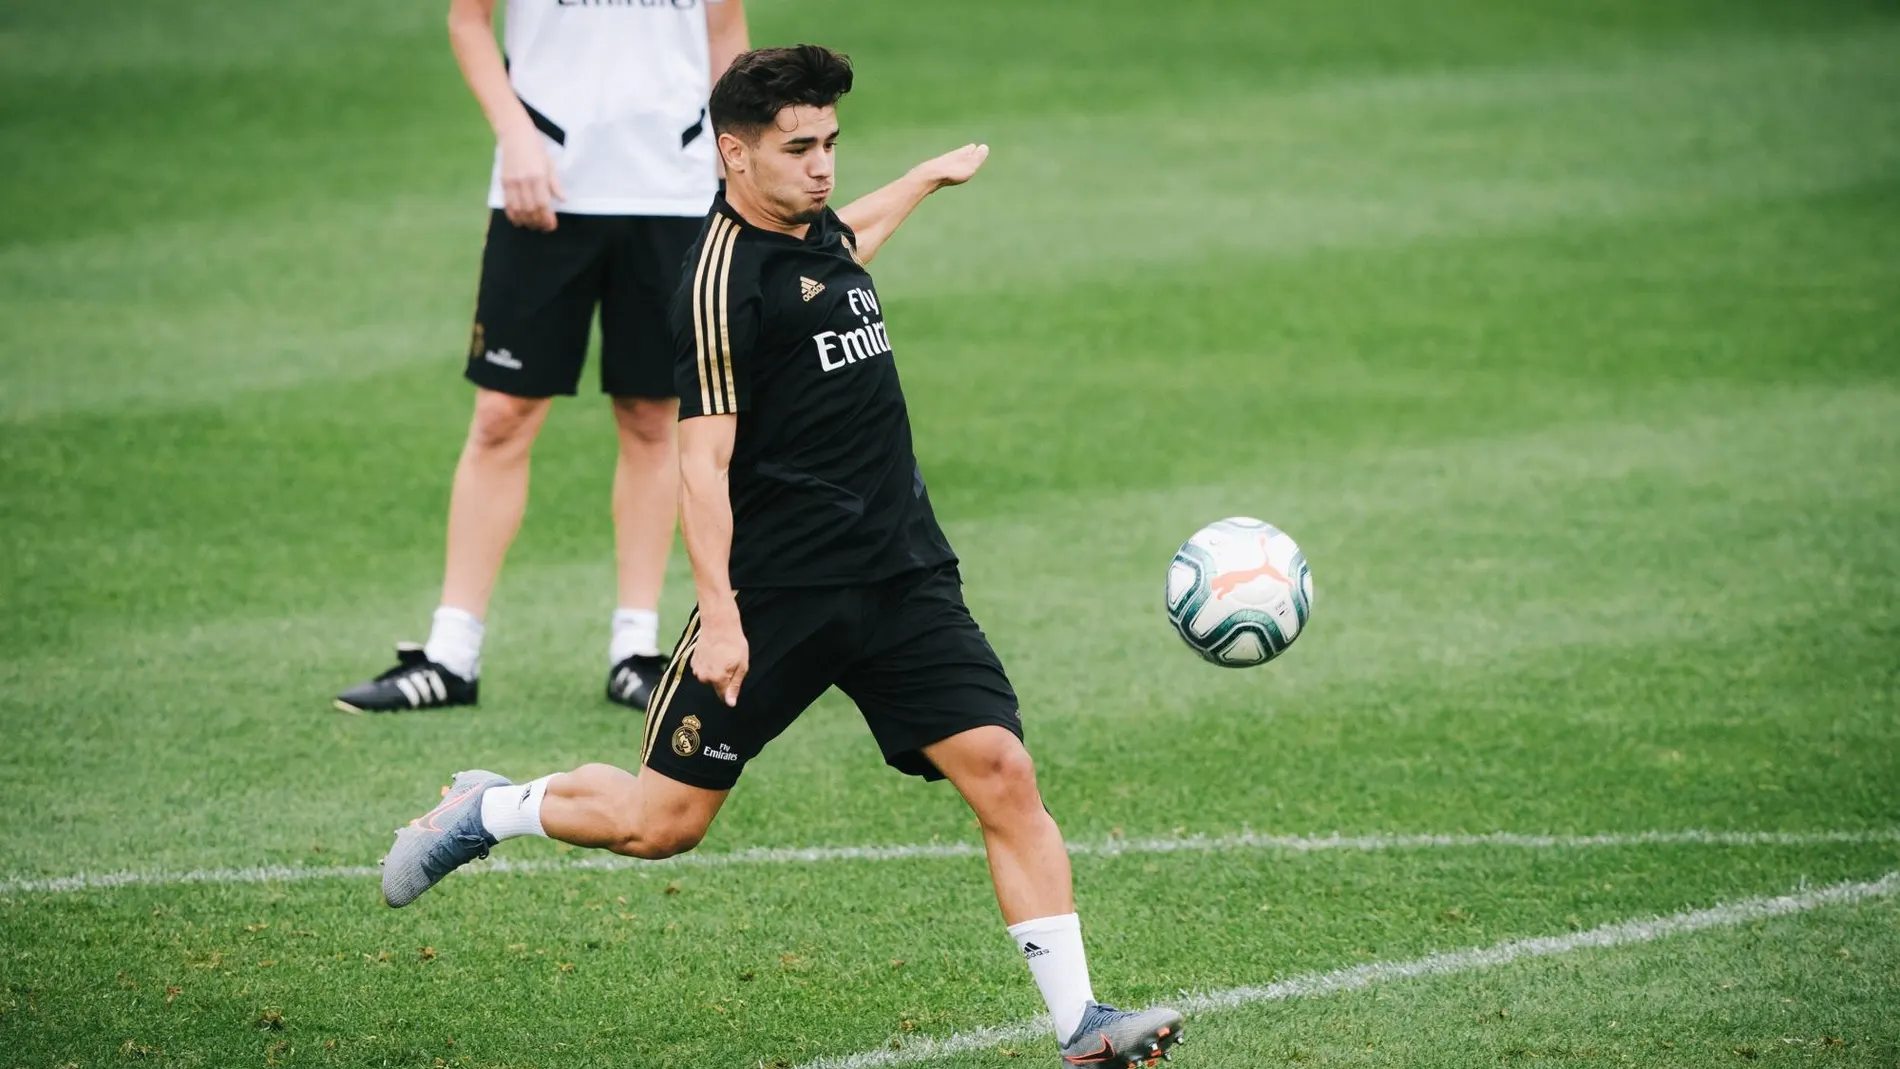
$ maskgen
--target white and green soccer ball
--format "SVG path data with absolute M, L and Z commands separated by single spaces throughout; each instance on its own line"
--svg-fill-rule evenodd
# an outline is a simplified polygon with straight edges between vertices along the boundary
M 1313 600 L 1312 576 L 1303 553 L 1291 537 L 1272 525 L 1256 519 L 1239 517 L 1215 521 L 1195 533 L 1175 554 L 1167 578 L 1167 609 L 1169 618 L 1186 644 L 1211 663 L 1228 667 L 1247 667 L 1262 664 L 1284 652 L 1302 633 L 1310 617 Z

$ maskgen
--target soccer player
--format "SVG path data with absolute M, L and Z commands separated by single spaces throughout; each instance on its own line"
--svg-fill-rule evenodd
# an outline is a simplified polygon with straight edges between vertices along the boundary
M 957 560 L 937 522 L 913 452 L 911 429 L 878 293 L 865 265 L 926 195 L 971 179 L 988 153 L 973 144 L 920 164 L 901 178 L 833 213 L 837 101 L 852 85 L 846 58 L 814 44 L 741 55 L 712 91 L 711 113 L 729 184 L 708 215 L 672 308 L 681 402 L 682 520 L 699 600 L 650 703 L 638 774 L 599 763 L 517 784 L 488 771 L 457 772 L 438 807 L 399 830 L 383 868 L 387 904 L 403 907 L 451 871 L 512 836 L 538 835 L 640 858 L 663 859 L 698 845 L 746 764 L 832 685 L 854 699 L 890 766 L 928 780 L 948 778 L 979 818 L 1001 913 L 1050 1009 L 1066 1065 L 1150 1065 L 1181 1037 L 1181 1015 L 1169 1009 L 1123 1012 L 1094 1002 L 1061 832 L 1042 803 L 1010 680 L 963 601 Z
M 674 532 L 678 496 L 677 419 L 668 306 L 717 186 L 717 158 L 706 110 L 712 82 L 748 44 L 742 0 L 672 0 L 659 4 L 574 0 L 507 0 L 507 57 L 496 47 L 493 0 L 450 0 L 449 31 L 456 60 L 498 139 L 489 192 L 490 215 L 465 376 L 477 386 L 474 414 L 452 484 L 443 587 L 426 645 L 400 645 L 395 667 L 338 695 L 336 705 L 350 712 L 386 712 L 475 704 L 489 597 L 527 505 L 530 450 L 555 395 L 576 394 L 596 307 L 601 327 L 600 383 L 611 399 L 620 442 L 612 495 L 618 586 L 608 651 L 607 698 L 642 710 L 665 662 L 657 647 L 659 596 Z

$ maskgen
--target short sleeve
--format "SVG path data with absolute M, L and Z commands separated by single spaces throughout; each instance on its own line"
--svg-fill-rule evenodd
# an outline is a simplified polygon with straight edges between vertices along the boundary
M 754 249 L 739 249 L 742 228 L 722 214 L 714 214 L 697 255 L 687 262 L 689 271 L 673 301 L 671 315 L 675 354 L 675 383 L 680 401 L 680 418 L 735 413 L 749 407 L 751 363 L 759 335 L 760 299 L 756 268 L 748 254 Z

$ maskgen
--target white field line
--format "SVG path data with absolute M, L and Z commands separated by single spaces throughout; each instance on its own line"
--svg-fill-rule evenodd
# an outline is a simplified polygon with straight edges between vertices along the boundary
M 1755 898 L 1669 916 L 1620 922 L 1580 932 L 1512 941 L 1481 948 L 1444 952 L 1408 961 L 1372 963 L 1325 973 L 1310 974 L 1258 987 L 1244 987 L 1187 995 L 1172 1004 L 1189 1016 L 1203 1014 L 1268 1002 L 1354 991 L 1378 985 L 1417 978 L 1495 968 L 1521 960 L 1564 954 L 1587 948 L 1607 948 L 1651 942 L 1671 936 L 1888 896 L 1900 890 L 1900 872 L 1869 882 L 1847 882 L 1781 896 Z M 999 1045 L 1045 1040 L 1052 1029 L 1046 1015 L 1026 1022 L 933 1038 L 902 1038 L 899 1049 L 883 1048 L 850 1055 L 820 1058 L 797 1069 L 874 1069 L 919 1063 Z
M 1690 830 L 1588 835 L 1547 835 L 1514 833 L 1345 836 L 1294 836 L 1247 832 L 1231 835 L 1069 842 L 1068 852 L 1076 857 L 1254 851 L 1302 853 L 1330 851 L 1366 852 L 1491 847 L 1542 850 L 1565 850 L 1662 845 L 1740 846 L 1796 846 L 1900 843 L 1900 828 L 1806 832 L 1767 832 Z M 642 861 L 606 854 L 513 862 L 499 858 L 471 866 L 466 872 L 536 873 L 605 870 L 635 867 L 711 867 L 983 857 L 980 843 L 926 843 L 873 846 L 782 848 L 759 847 L 723 853 L 689 854 L 658 862 Z M 176 886 L 194 884 L 250 884 L 375 877 L 381 871 L 375 866 L 279 866 L 91 874 L 44 878 L 0 878 L 0 895 L 66 893 L 134 886 Z

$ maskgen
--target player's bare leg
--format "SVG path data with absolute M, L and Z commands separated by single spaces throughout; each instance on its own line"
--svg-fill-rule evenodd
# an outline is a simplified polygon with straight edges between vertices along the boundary
M 1033 762 L 1020 740 L 1007 728 L 987 726 L 964 732 L 925 748 L 924 753 L 953 784 L 973 810 L 981 826 L 993 882 L 1005 923 L 1013 925 L 1038 918 L 1074 913 L 1070 861 L 1058 826 L 1043 804 L 1035 778 Z
M 520 527 L 527 500 L 530 450 L 550 408 L 550 399 L 518 397 L 478 387 L 474 412 L 453 480 L 447 529 L 447 552 L 441 602 L 435 613 L 426 645 L 398 647 L 398 665 L 373 679 L 345 690 L 336 699 L 336 706 L 350 712 L 388 712 L 475 704 L 486 609 L 509 545 Z
M 519 784 L 484 769 L 457 773 L 442 794 L 442 803 L 396 832 L 396 842 L 384 859 L 382 879 L 385 901 L 394 908 L 408 904 L 456 868 L 488 855 L 490 848 L 509 838 L 532 834 L 654 861 L 690 850 L 700 842 L 728 793 L 692 787 L 647 769 L 638 776 L 605 764 L 589 764 L 566 774 L 556 774 Z
M 620 606 L 652 608 L 657 607 L 676 525 L 679 480 L 677 443 L 678 403 L 676 399 L 614 398 L 613 406 L 620 443 L 613 488 L 613 505 L 618 573 L 618 597 Z
M 484 618 L 505 555 L 520 526 L 528 497 L 530 450 L 552 404 L 549 398 L 521 398 L 486 389 L 478 389 L 474 415 L 455 474 L 450 505 L 442 604 Z
M 1064 1064 L 1127 1066 L 1153 1064 L 1180 1040 L 1182 1019 L 1177 1011 L 1159 1008 L 1126 1013 L 1095 1002 L 1073 902 L 1071 865 L 1058 826 L 1043 804 L 1029 753 L 1014 733 L 1002 727 L 987 726 L 966 731 L 926 748 L 924 752 L 971 806 L 982 829 L 992 878 L 1005 921 L 1023 953 L 1053 1017 Z
M 645 767 L 636 775 L 606 764 L 591 764 L 552 778 L 540 807 L 540 821 L 547 836 L 573 845 L 606 849 L 620 854 L 654 861 L 692 850 L 703 838 L 729 792 L 689 786 Z
M 613 398 L 619 446 L 614 478 L 612 505 L 615 531 L 618 597 L 609 652 L 608 698 L 630 707 L 643 709 L 666 663 L 658 648 L 658 605 L 675 530 L 679 485 L 677 441 L 678 403 L 675 399 Z

